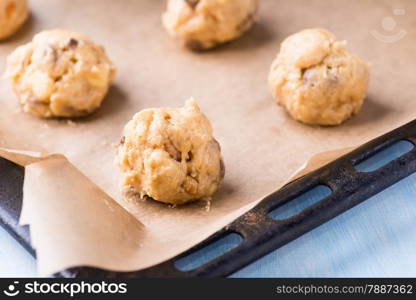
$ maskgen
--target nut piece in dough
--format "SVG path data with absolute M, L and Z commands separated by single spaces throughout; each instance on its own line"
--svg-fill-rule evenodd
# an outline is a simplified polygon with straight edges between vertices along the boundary
M 26 20 L 28 16 L 28 9 L 27 0 L 0 0 L 0 40 L 7 38 L 14 34 L 23 24 Z
M 147 109 L 135 114 L 132 120 L 126 124 L 119 148 L 116 163 L 123 174 L 122 187 L 125 192 L 136 194 L 143 198 L 150 197 L 158 201 L 170 204 L 181 204 L 191 201 L 211 197 L 217 190 L 224 176 L 224 168 L 219 144 L 212 135 L 212 128 L 210 122 L 200 109 L 195 100 L 190 98 L 182 108 L 161 108 Z
M 63 30 L 52 30 L 42 32 L 36 35 L 31 43 L 18 47 L 8 58 L 5 77 L 11 79 L 14 91 L 23 106 L 23 110 L 44 118 L 57 117 L 80 117 L 90 114 L 99 107 L 109 88 L 115 73 L 115 68 L 107 56 L 103 48 L 79 33 Z
M 166 9 L 162 17 L 163 24 L 167 30 L 172 36 L 177 37 L 189 48 L 196 51 L 209 49 L 214 47 L 219 44 L 235 39 L 251 28 L 255 21 L 258 7 L 258 0 L 167 0 Z
M 339 125 L 354 114 L 359 112 L 367 92 L 369 77 L 368 65 L 356 56 L 346 51 L 346 41 L 336 41 L 333 34 L 323 29 L 308 29 L 295 34 L 289 37 L 282 43 L 280 52 L 272 65 L 269 77 L 269 82 L 273 95 L 279 104 L 286 108 L 292 117 L 307 124 L 332 125 Z

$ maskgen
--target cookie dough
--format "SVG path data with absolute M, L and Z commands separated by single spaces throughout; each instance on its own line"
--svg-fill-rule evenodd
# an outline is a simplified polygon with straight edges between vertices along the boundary
M 0 0 L 0 40 L 10 37 L 13 34 L 19 29 L 26 20 L 28 16 L 28 11 L 27 0 Z
M 289 37 L 282 43 L 280 52 L 272 65 L 269 77 L 269 82 L 273 95 L 279 104 L 286 108 L 290 115 L 297 120 L 308 124 L 331 125 L 339 125 L 354 114 L 359 112 L 367 92 L 369 77 L 368 65 L 356 56 L 346 51 L 346 41 L 336 41 L 333 34 L 323 29 L 308 29 L 295 34 Z
M 7 68 L 5 76 L 11 79 L 14 92 L 20 100 L 23 110 L 44 118 L 57 117 L 80 117 L 90 114 L 99 107 L 109 88 L 115 73 L 115 68 L 107 56 L 103 48 L 79 33 L 58 29 L 39 33 L 34 37 L 33 41 L 16 49 L 7 59 Z
M 211 197 L 217 190 L 224 176 L 224 167 L 221 155 L 220 145 L 213 136 L 212 129 L 210 122 L 200 109 L 195 100 L 190 98 L 182 108 L 161 108 L 147 109 L 138 113 L 125 125 L 123 137 L 120 142 L 116 163 L 123 174 L 122 187 L 125 192 L 136 194 L 143 198 L 149 197 L 155 200 L 170 204 L 181 204 L 191 201 Z
M 258 0 L 168 0 L 166 6 L 166 10 L 162 17 L 163 24 L 167 30 L 172 36 L 177 37 L 182 40 L 187 47 L 193 50 L 204 50 L 212 48 L 217 45 L 235 39 L 251 28 L 255 21 L 258 5 Z

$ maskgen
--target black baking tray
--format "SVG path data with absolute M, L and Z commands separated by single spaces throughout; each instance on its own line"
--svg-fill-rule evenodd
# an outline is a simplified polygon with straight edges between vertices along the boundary
M 354 166 L 399 141 L 404 140 L 416 145 L 416 120 L 405 125 L 367 143 L 351 152 L 317 170 L 310 173 L 298 179 L 263 199 L 257 206 L 200 244 L 180 255 L 168 261 L 145 270 L 133 272 L 115 272 L 89 267 L 75 267 L 53 275 L 58 277 L 97 278 L 179 278 L 202 277 L 224 277 L 231 274 L 264 255 L 286 244 L 307 232 L 353 207 L 416 171 L 416 147 L 376 170 L 371 172 L 358 172 Z M 29 228 L 25 226 L 19 226 L 18 221 L 22 203 L 22 190 L 24 175 L 24 169 L 7 160 L 0 159 L 0 222 L 32 255 L 36 255 L 30 244 Z M 218 257 L 191 271 L 180 271 L 174 266 L 175 261 L 221 238 L 230 233 L 237 233 L 242 236 L 243 240 L 239 245 Z M 275 220 L 268 215 L 270 211 L 291 201 L 306 192 L 321 184 L 330 188 L 333 193 L 298 213 L 284 220 Z

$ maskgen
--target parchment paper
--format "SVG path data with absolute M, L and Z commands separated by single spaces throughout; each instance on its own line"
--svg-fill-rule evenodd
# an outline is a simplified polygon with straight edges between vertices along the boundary
M 20 112 L 17 101 L 4 79 L 0 85 L 0 148 L 63 154 L 72 164 L 60 155 L 26 166 L 24 221 L 30 223 L 33 242 L 38 254 L 40 274 L 53 273 L 64 268 L 82 264 L 124 271 L 145 268 L 171 258 L 201 241 L 252 207 L 264 196 L 278 189 L 312 156 L 321 152 L 359 145 L 414 118 L 413 113 L 416 108 L 414 79 L 416 44 L 416 2 L 410 1 L 262 0 L 259 22 L 245 37 L 211 52 L 195 54 L 183 49 L 166 34 L 159 23 L 164 1 L 148 0 L 32 0 L 31 4 L 32 18 L 14 38 L 0 44 L 0 72 L 4 72 L 6 56 L 17 46 L 27 42 L 39 31 L 59 27 L 83 32 L 104 46 L 119 70 L 115 83 L 100 110 L 90 117 L 72 122 L 39 119 Z M 204 202 L 173 208 L 151 201 L 129 203 L 122 200 L 118 190 L 119 174 L 113 164 L 115 149 L 111 144 L 118 142 L 122 128 L 135 112 L 148 107 L 179 106 L 190 96 L 194 96 L 212 122 L 217 140 L 221 143 L 227 172 L 224 184 L 207 211 Z M 270 64 L 278 51 L 280 42 L 288 35 L 308 27 L 325 27 L 349 42 L 349 49 L 371 63 L 371 80 L 368 98 L 360 114 L 339 127 L 316 127 L 303 125 L 291 119 L 271 98 L 266 80 Z M 374 36 L 374 30 L 389 36 L 405 31 L 404 37 L 390 44 Z M 381 26 L 385 17 L 393 17 L 398 23 L 392 32 Z M 95 233 L 87 247 L 80 247 L 79 240 L 88 240 L 90 231 Z M 111 198 L 129 210 L 136 220 L 131 219 Z M 117 211 L 111 215 L 101 203 L 107 203 Z M 109 224 L 101 232 L 97 225 L 107 219 Z M 49 225 L 59 219 L 64 220 L 58 227 Z M 79 238 L 67 239 L 62 232 Z M 119 251 L 120 242 L 128 248 Z M 73 248 L 59 247 L 60 242 Z

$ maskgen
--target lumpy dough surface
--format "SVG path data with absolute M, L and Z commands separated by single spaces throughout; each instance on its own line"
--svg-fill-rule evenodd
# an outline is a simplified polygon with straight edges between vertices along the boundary
M 162 17 L 162 20 L 165 27 L 172 36 L 179 37 L 185 44 L 189 48 L 196 50 L 210 49 L 218 44 L 226 42 L 239 37 L 251 27 L 255 21 L 258 5 L 258 0 L 168 0 L 166 6 L 166 10 Z
M 269 82 L 273 95 L 279 104 L 286 108 L 292 117 L 307 124 L 331 125 L 337 125 L 343 122 L 351 116 L 359 112 L 367 92 L 369 77 L 368 65 L 356 56 L 346 51 L 346 41 L 336 41 L 333 34 L 323 29 L 308 29 L 295 34 L 289 37 L 282 43 L 280 52 L 272 65 L 269 77 Z
M 11 79 L 14 91 L 23 106 L 23 110 L 45 118 L 54 117 L 78 117 L 90 114 L 99 107 L 109 88 L 115 73 L 115 69 L 112 63 L 108 58 L 103 48 L 79 33 L 62 30 L 43 31 L 36 35 L 33 41 L 16 49 L 7 59 L 7 68 L 5 76 Z
M 171 204 L 181 204 L 191 201 L 211 197 L 217 190 L 224 176 L 224 166 L 221 156 L 220 146 L 213 136 L 212 129 L 210 122 L 200 109 L 195 100 L 190 98 L 182 108 L 163 108 L 147 109 L 135 114 L 132 120 L 127 123 L 120 144 L 116 163 L 123 174 L 122 185 L 124 192 L 136 194 L 143 198 L 150 197 L 155 200 Z
M 18 30 L 26 20 L 28 16 L 28 11 L 27 0 L 0 0 L 0 40 L 3 39 L 8 38 Z

